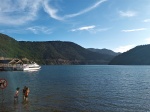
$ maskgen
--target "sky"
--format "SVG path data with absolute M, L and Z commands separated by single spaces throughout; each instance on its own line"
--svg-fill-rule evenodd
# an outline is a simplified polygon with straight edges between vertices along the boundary
M 18 41 L 68 41 L 73 42 L 85 48 L 95 48 L 102 49 L 104 48 L 112 50 L 116 52 L 124 52 L 129 50 L 136 46 L 141 45 L 150 44 L 150 12 L 149 14 L 150 6 L 150 0 L 0 0 L 0 33 L 4 33 L 4 34 L 8 35 Z

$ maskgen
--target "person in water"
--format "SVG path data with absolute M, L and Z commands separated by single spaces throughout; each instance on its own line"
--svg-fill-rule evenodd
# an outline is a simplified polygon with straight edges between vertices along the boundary
M 17 101 L 18 102 L 19 90 L 21 88 L 17 87 L 16 90 L 14 97 L 14 101 Z
M 25 95 L 27 87 L 25 86 L 24 85 L 23 92 L 23 100 L 25 100 Z
M 28 96 L 30 91 L 28 87 L 26 88 L 25 97 L 25 101 L 28 101 Z

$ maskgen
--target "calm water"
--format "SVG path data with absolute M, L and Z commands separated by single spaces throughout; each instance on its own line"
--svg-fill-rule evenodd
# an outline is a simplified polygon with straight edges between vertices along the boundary
M 107 66 L 42 66 L 42 69 L 40 71 L 32 72 L 15 71 L 13 72 L 0 72 L 0 78 L 5 78 L 8 82 L 8 87 L 3 91 L 4 95 L 2 97 L 2 90 L 0 90 L 0 112 L 60 112 L 149 112 L 150 110 L 150 66 L 111 66 L 105 65 Z M 30 88 L 29 102 L 22 102 L 22 90 L 25 85 Z M 20 91 L 19 102 L 14 104 L 13 98 L 16 87 L 20 87 L 21 89 Z M 4 97 L 4 103 L 1 102 Z

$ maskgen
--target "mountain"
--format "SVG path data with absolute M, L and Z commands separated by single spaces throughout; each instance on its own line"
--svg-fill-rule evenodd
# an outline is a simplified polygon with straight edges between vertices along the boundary
M 138 46 L 128 51 L 117 56 L 111 60 L 109 64 L 112 65 L 150 65 L 150 54 L 149 49 L 150 51 L 150 45 L 140 45 L 142 46 Z
M 88 50 L 99 53 L 104 54 L 110 55 L 115 57 L 116 56 L 122 53 L 117 53 L 111 50 L 105 49 L 100 49 L 88 48 Z
M 12 38 L 4 34 L 1 34 L 0 32 L 0 56 L 7 57 L 15 57 L 20 55 L 24 52 L 20 49 L 19 42 Z
M 25 57 L 40 64 L 108 64 L 109 62 L 114 56 L 109 55 L 105 54 L 102 54 L 95 52 L 90 51 L 72 42 L 54 41 L 33 42 L 27 41 L 17 41 L 14 39 L 6 35 L 2 34 L 0 34 L 0 57 L 20 58 L 24 58 Z

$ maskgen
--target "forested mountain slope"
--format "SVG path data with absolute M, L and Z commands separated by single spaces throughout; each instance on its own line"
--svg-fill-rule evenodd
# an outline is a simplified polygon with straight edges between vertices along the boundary
M 138 46 L 128 51 L 117 56 L 113 59 L 112 60 L 109 64 L 112 65 L 150 65 L 150 45 L 140 45 L 142 46 Z
M 90 51 L 72 42 L 54 41 L 33 42 L 27 41 L 17 41 L 14 39 L 6 35 L 2 34 L 0 34 L 0 57 L 19 58 L 23 58 L 25 57 L 37 62 L 41 64 L 108 64 L 109 62 L 114 56 L 109 55 L 105 54 L 102 54 Z

